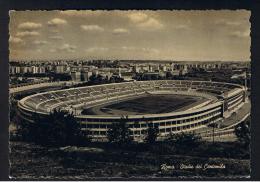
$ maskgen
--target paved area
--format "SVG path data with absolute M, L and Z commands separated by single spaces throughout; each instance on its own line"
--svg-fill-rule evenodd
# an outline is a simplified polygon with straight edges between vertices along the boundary
M 223 123 L 221 123 L 220 128 L 224 128 L 228 126 L 232 125 L 243 119 L 243 118 L 246 114 L 250 113 L 251 109 L 251 102 L 247 102 L 249 103 L 246 103 L 239 109 L 235 112 L 229 117 L 225 119 Z
M 235 135 L 234 134 L 222 135 L 217 135 L 218 132 L 222 130 L 222 131 L 226 129 L 224 128 L 230 128 L 229 126 L 235 125 L 235 124 L 240 122 L 242 120 L 246 119 L 250 113 L 251 109 L 251 102 L 247 102 L 240 108 L 228 118 L 226 118 L 221 121 L 217 122 L 217 123 L 221 124 L 219 126 L 219 128 L 215 128 L 216 137 L 218 141 L 232 141 L 236 139 Z M 213 128 L 211 127 L 205 127 L 195 131 L 195 133 L 209 133 L 209 135 L 213 132 Z M 204 138 L 207 139 L 208 141 L 208 138 Z

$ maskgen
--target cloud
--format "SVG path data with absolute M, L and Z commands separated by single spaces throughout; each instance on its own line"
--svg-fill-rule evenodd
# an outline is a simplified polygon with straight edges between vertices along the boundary
M 12 43 L 17 44 L 24 43 L 22 39 L 18 37 L 14 37 L 10 36 L 9 38 L 9 42 Z
M 179 25 L 178 25 L 174 27 L 175 29 L 182 30 L 187 30 L 189 27 L 189 25 L 183 24 Z
M 18 37 L 24 37 L 39 36 L 40 35 L 39 32 L 33 31 L 24 31 L 22 32 L 17 32 L 16 35 Z
M 142 47 L 144 48 L 129 46 L 123 46 L 121 47 L 123 51 L 136 51 L 134 52 L 138 51 L 139 53 L 141 52 L 149 54 L 158 54 L 159 52 L 159 50 L 154 48 L 146 48 Z
M 55 49 L 50 49 L 49 51 L 52 53 L 57 52 L 57 50 Z
M 43 45 L 48 44 L 48 42 L 43 40 L 37 40 L 33 41 L 33 44 L 38 45 Z
M 59 30 L 55 27 L 53 27 L 48 30 L 52 33 L 59 33 Z
M 242 22 L 236 21 L 232 21 L 224 19 L 219 19 L 215 21 L 215 24 L 217 25 L 221 25 L 224 26 L 222 25 L 227 26 L 238 26 L 242 24 Z
M 227 24 L 225 25 L 237 26 L 243 24 L 240 22 L 229 21 L 225 23 Z
M 77 47 L 75 45 L 71 45 L 67 43 L 64 44 L 57 48 L 52 48 L 48 51 L 52 53 L 59 52 L 66 52 L 71 53 L 75 52 Z
M 137 49 L 134 47 L 122 46 L 122 49 L 126 51 L 127 51 L 130 50 L 128 51 L 135 50 Z
M 63 15 L 73 17 L 85 17 L 94 16 L 101 15 L 102 13 L 102 11 L 98 11 L 86 10 L 68 10 L 64 11 L 60 11 L 60 14 Z
M 162 24 L 157 20 L 153 18 L 149 18 L 147 21 L 137 24 L 138 27 L 146 30 L 155 30 L 163 28 L 163 24 Z
M 90 53 L 95 52 L 102 52 L 107 51 L 110 49 L 103 47 L 94 47 L 86 49 L 86 52 Z
M 117 28 L 113 30 L 113 33 L 116 34 L 125 34 L 130 32 L 126 29 L 122 28 Z
M 248 29 L 249 30 L 241 31 L 235 31 L 229 34 L 231 35 L 231 36 L 239 38 L 246 38 L 250 36 L 250 30 Z
M 75 51 L 77 47 L 75 45 L 71 45 L 66 43 L 67 44 L 63 44 L 62 46 L 57 49 L 57 50 L 61 51 L 70 52 L 75 52 Z
M 61 36 L 57 35 L 53 36 L 50 36 L 49 39 L 57 40 L 61 40 L 65 39 Z
M 158 49 L 150 48 L 141 48 L 142 51 L 150 54 L 158 54 L 159 52 L 159 50 Z
M 142 12 L 133 12 L 135 13 L 131 13 L 126 16 L 130 19 L 130 21 L 133 23 L 139 28 L 143 29 L 144 30 L 155 30 L 163 28 L 163 24 L 159 22 L 160 21 L 152 17 L 150 17 L 146 14 Z
M 67 24 L 67 21 L 63 19 L 57 18 L 55 18 L 51 20 L 46 23 L 50 26 L 54 26 L 63 25 Z
M 148 19 L 148 15 L 142 12 L 133 12 L 135 13 L 131 13 L 127 15 L 131 22 L 132 21 L 134 23 L 138 23 L 143 22 Z
M 18 25 L 19 30 L 20 29 L 27 30 L 33 30 L 38 29 L 42 27 L 42 24 L 38 23 L 30 22 L 25 22 Z
M 82 25 L 80 26 L 82 30 L 87 31 L 96 31 L 100 32 L 104 31 L 104 28 L 103 28 L 98 25 Z

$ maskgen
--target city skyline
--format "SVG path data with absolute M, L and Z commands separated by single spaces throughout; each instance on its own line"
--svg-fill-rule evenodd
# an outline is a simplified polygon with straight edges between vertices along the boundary
M 9 28 L 10 32 L 9 44 L 11 60 L 28 59 L 41 60 L 85 58 L 90 59 L 157 60 L 192 61 L 250 61 L 250 11 L 242 10 L 230 11 L 232 10 L 182 11 L 102 11 L 78 11 L 71 10 L 67 11 L 11 11 Z

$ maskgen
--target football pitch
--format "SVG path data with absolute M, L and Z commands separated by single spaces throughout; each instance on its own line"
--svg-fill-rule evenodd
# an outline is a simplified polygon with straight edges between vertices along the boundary
M 201 97 L 193 96 L 182 95 L 170 94 L 165 94 L 161 95 L 157 94 L 151 95 L 145 95 L 141 97 L 127 99 L 127 100 L 112 103 L 108 103 L 90 108 L 83 110 L 82 114 L 91 115 L 128 115 L 152 114 L 169 113 L 169 112 L 185 110 L 205 101 L 207 100 Z

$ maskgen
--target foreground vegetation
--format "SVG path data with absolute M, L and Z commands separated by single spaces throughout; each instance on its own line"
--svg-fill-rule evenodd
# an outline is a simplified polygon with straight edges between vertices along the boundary
M 238 148 L 228 143 L 215 145 L 220 149 L 213 154 L 208 152 L 212 146 L 204 147 L 204 149 L 197 149 L 196 151 L 187 153 L 172 153 L 168 151 L 158 143 L 152 147 L 139 147 L 135 150 L 127 148 L 117 148 L 103 144 L 92 144 L 88 147 L 49 148 L 31 143 L 19 142 L 10 142 L 11 152 L 10 156 L 11 162 L 11 176 L 17 179 L 29 178 L 32 179 L 46 178 L 57 179 L 84 179 L 91 178 L 114 177 L 120 177 L 125 178 L 132 177 L 139 178 L 146 177 L 150 178 L 155 177 L 190 177 L 194 176 L 201 177 L 244 177 L 249 175 L 250 171 L 250 161 L 244 156 L 238 156 L 226 155 L 226 152 Z M 188 165 L 200 165 L 204 166 L 208 164 L 224 165 L 226 167 L 222 169 L 180 169 L 181 164 Z M 162 169 L 164 165 L 177 167 L 175 169 Z M 226 147 L 230 150 L 225 149 Z
M 44 178 L 81 179 L 103 177 L 133 177 L 137 178 L 144 177 L 190 177 L 194 176 L 199 177 L 244 177 L 250 174 L 250 159 L 249 147 L 250 141 L 249 128 L 249 121 L 244 122 L 237 127 L 236 134 L 238 138 L 237 142 L 228 143 L 208 142 L 203 141 L 200 137 L 192 133 L 170 134 L 165 141 L 158 141 L 158 128 L 150 124 L 146 132 L 146 136 L 143 143 L 136 143 L 126 122 L 127 117 L 122 117 L 122 122 L 114 123 L 108 131 L 108 138 L 109 142 L 103 143 L 92 142 L 89 133 L 83 134 L 73 115 L 62 111 L 54 111 L 51 115 L 45 118 L 34 117 L 38 124 L 22 122 L 17 123 L 19 127 L 15 136 L 10 143 L 11 151 L 10 155 L 11 163 L 11 175 L 17 179 L 28 178 Z

